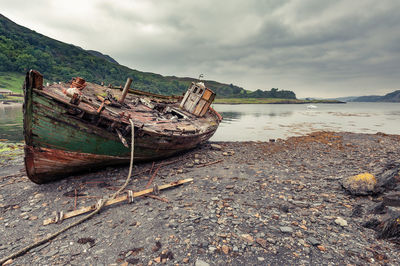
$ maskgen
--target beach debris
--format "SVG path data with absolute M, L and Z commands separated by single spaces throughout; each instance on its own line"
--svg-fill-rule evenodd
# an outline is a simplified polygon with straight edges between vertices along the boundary
M 198 168 L 207 166 L 219 163 L 223 161 L 221 158 L 220 160 L 218 160 L 202 164 L 200 164 L 197 166 Z
M 187 179 L 180 180 L 173 182 L 169 183 L 159 186 L 154 186 L 153 188 L 149 188 L 138 192 L 134 192 L 129 189 L 127 194 L 116 198 L 111 200 L 107 200 L 104 204 L 104 206 L 108 206 L 125 201 L 132 202 L 134 198 L 145 195 L 151 193 L 158 193 L 158 191 L 177 186 L 186 183 L 193 181 L 193 178 L 189 178 Z M 43 225 L 47 225 L 49 224 L 61 222 L 66 219 L 74 217 L 97 209 L 97 204 L 95 204 L 90 206 L 84 207 L 80 209 L 66 213 L 61 212 L 56 215 L 56 217 L 44 220 Z
M 342 185 L 350 194 L 357 195 L 370 195 L 376 193 L 377 180 L 376 180 L 375 176 L 367 172 L 353 176 L 351 176 L 346 178 L 342 181 Z

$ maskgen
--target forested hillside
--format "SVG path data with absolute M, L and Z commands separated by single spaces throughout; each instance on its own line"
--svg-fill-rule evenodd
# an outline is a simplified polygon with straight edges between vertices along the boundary
M 132 86 L 136 89 L 163 94 L 182 94 L 194 79 L 190 78 L 165 77 L 158 74 L 142 72 L 120 65 L 113 58 L 96 51 L 87 51 L 79 47 L 52 39 L 29 29 L 16 24 L 7 18 L 0 14 L 0 72 L 3 72 L 1 76 L 7 75 L 7 73 L 14 73 L 18 75 L 24 74 L 28 69 L 35 69 L 41 72 L 47 81 L 68 81 L 73 77 L 78 76 L 82 77 L 91 82 L 111 84 L 118 86 L 123 85 L 128 76 L 134 79 Z M 213 81 L 204 81 L 208 87 L 212 89 L 217 93 L 217 97 L 236 98 L 288 98 L 292 99 L 296 98 L 295 94 L 291 91 L 285 91 L 274 89 L 267 91 L 258 90 L 254 92 L 248 91 L 232 84 L 224 84 Z
M 352 100 L 354 102 L 400 102 L 400 90 L 396 90 L 396 91 L 389 93 L 383 96 L 378 96 L 374 95 L 370 96 L 364 96 L 358 97 Z

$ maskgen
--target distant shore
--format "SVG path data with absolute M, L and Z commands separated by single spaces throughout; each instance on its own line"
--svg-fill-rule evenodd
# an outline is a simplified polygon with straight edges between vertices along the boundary
M 330 104 L 344 104 L 347 102 L 344 102 L 336 100 L 307 100 L 291 99 L 269 98 L 218 98 L 214 100 L 214 103 L 221 104 L 315 104 L 319 103 Z

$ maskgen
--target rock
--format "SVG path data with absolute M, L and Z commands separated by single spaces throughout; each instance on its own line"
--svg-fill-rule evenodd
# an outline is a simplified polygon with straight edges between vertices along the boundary
M 343 227 L 349 226 L 348 225 L 347 221 L 340 217 L 337 217 L 334 222 L 339 225 Z
M 318 246 L 321 242 L 315 238 L 313 237 L 308 237 L 307 240 L 307 242 L 314 246 Z
M 381 223 L 382 222 L 375 218 L 373 218 L 362 224 L 363 227 L 375 230 Z
M 383 221 L 382 226 L 378 226 L 378 238 L 382 239 L 384 238 L 389 239 L 400 242 L 400 212 L 395 212 L 391 214 Z
M 216 250 L 216 247 L 212 246 L 209 246 L 208 250 L 212 253 Z
M 376 203 L 374 206 L 373 205 L 369 211 L 370 213 L 375 214 L 385 214 L 387 211 L 387 209 L 383 202 L 378 202 L 380 203 Z
M 267 246 L 267 241 L 261 238 L 257 238 L 256 241 L 258 244 L 264 248 L 268 247 Z
M 283 227 L 279 227 L 280 231 L 283 233 L 293 233 L 293 229 L 291 227 L 287 226 L 281 226 Z
M 202 260 L 198 259 L 197 259 L 195 263 L 195 266 L 210 266 L 210 264 Z
M 326 251 L 326 250 L 325 246 L 321 245 L 318 245 L 317 248 L 321 251 Z
M 211 144 L 211 148 L 215 150 L 222 150 L 222 146 L 221 146 L 217 144 Z
M 263 257 L 257 257 L 258 261 L 262 262 L 263 261 L 266 259 Z
M 377 185 L 377 181 L 374 175 L 371 174 L 367 172 L 365 173 L 364 173 L 349 177 L 342 180 L 342 186 L 350 193 L 354 195 L 370 195 L 376 193 Z
M 377 175 L 379 189 L 381 189 L 377 192 L 383 192 L 383 191 L 388 189 L 392 189 L 396 187 L 399 181 L 397 177 L 399 176 L 400 170 L 400 162 L 396 162 L 388 165 L 386 167 L 381 173 Z
M 31 207 L 25 206 L 23 208 L 22 206 L 20 210 L 23 212 L 29 212 L 33 209 Z
M 385 195 L 383 198 L 383 203 L 385 206 L 389 206 L 400 207 L 400 193 L 390 193 L 392 194 Z
M 355 206 L 354 206 L 351 216 L 354 217 L 361 217 L 363 212 L 363 209 L 361 205 L 359 204 Z
M 248 243 L 252 243 L 254 242 L 254 238 L 249 234 L 242 234 L 241 236 L 243 240 L 244 240 Z
M 230 249 L 229 248 L 227 245 L 223 245 L 221 249 L 222 249 L 222 251 L 226 256 L 228 254 Z

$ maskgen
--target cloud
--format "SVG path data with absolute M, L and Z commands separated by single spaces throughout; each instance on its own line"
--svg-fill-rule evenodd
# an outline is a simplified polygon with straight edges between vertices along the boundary
M 373 1 L 368 0 L 351 2 L 343 0 L 332 1 L 306 0 L 268 1 L 264 0 L 234 1 L 189 1 L 123 0 L 116 2 L 98 0 L 78 1 L 51 1 L 27 2 L 19 0 L 0 0 L 4 15 L 18 23 L 51 37 L 89 49 L 97 50 L 110 55 L 123 64 L 135 69 L 169 75 L 194 77 L 203 72 L 207 79 L 236 84 L 248 89 L 268 89 L 275 87 L 294 90 L 299 97 L 314 96 L 325 96 L 360 95 L 385 93 L 398 88 L 400 64 L 400 16 L 396 15 L 400 7 L 400 2 L 395 0 Z

